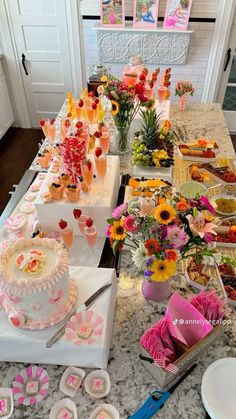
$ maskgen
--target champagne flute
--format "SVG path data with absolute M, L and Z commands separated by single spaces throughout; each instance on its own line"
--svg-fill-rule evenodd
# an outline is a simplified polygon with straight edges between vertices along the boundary
M 78 220 L 78 226 L 80 231 L 83 236 L 85 236 L 85 233 L 86 221 L 88 218 L 88 216 L 86 215 L 81 215 Z
M 81 170 L 85 185 L 87 186 L 89 195 L 89 206 L 90 204 L 91 186 L 93 179 L 93 165 L 91 160 L 89 159 L 83 159 L 85 160 L 81 160 L 80 165 L 81 163 Z
M 90 261 L 91 265 L 93 263 L 93 259 L 95 252 L 95 248 L 97 241 L 97 231 L 94 225 L 90 227 L 85 227 L 85 235 L 90 251 Z
M 101 148 L 103 152 L 107 154 L 109 150 L 110 142 L 110 136 L 108 132 L 104 131 L 103 131 L 101 136 L 99 138 L 99 143 Z
M 104 179 L 106 175 L 107 171 L 107 155 L 104 153 L 100 154 L 97 158 L 95 151 L 95 161 L 96 171 L 99 178 L 100 180 L 101 178 L 102 188 L 102 197 L 104 197 Z
M 74 235 L 73 229 L 69 228 L 64 228 L 66 229 L 61 230 L 61 232 L 63 240 L 65 247 L 70 250 L 73 247 Z

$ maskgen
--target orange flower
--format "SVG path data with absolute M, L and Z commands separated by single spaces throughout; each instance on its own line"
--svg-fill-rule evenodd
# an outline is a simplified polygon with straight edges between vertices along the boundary
M 155 238 L 151 238 L 153 239 L 148 239 L 144 244 L 145 248 L 148 250 L 148 255 L 150 256 L 154 254 L 154 253 L 158 253 L 162 250 L 162 246 L 159 243 Z
M 165 255 L 167 260 L 171 260 L 176 262 L 178 260 L 178 256 L 179 256 L 177 251 L 174 249 L 166 249 L 165 251 Z
M 180 200 L 176 205 L 176 209 L 180 211 L 180 212 L 184 212 L 188 210 L 190 207 L 190 205 L 184 200 Z
M 164 204 L 166 202 L 166 198 L 162 197 L 164 198 L 160 198 L 158 201 L 159 206 L 160 204 Z
M 197 142 L 200 147 L 206 147 L 208 143 L 207 140 L 203 139 L 199 139 Z

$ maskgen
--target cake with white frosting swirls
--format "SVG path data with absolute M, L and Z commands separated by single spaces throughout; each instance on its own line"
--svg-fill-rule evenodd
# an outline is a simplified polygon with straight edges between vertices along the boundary
M 77 292 L 75 282 L 69 279 L 68 266 L 68 254 L 66 249 L 62 245 L 55 240 L 34 238 L 35 239 L 21 239 L 8 247 L 1 256 L 0 265 L 0 291 L 3 296 L 2 305 L 7 314 L 10 321 L 15 327 L 28 330 L 43 329 L 58 324 L 72 311 L 77 299 Z

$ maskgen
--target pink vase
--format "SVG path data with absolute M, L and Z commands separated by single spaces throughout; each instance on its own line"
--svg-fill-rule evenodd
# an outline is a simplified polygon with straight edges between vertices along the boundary
M 142 285 L 142 292 L 145 298 L 152 301 L 162 301 L 166 299 L 170 296 L 171 292 L 171 288 L 170 281 L 162 282 L 155 282 L 153 281 L 149 282 L 146 277 L 144 277 Z
M 185 93 L 185 94 L 179 97 L 178 105 L 179 109 L 180 112 L 184 112 L 186 110 L 188 101 L 188 95 L 189 97 L 188 93 Z

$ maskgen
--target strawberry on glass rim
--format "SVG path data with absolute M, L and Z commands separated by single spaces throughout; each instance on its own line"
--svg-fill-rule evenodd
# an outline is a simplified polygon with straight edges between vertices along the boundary
M 95 150 L 95 155 L 98 159 L 102 154 L 102 148 L 101 147 L 97 147 Z
M 67 222 L 62 219 L 61 219 L 58 224 L 61 230 L 65 229 L 67 226 L 68 225 Z
M 83 212 L 79 209 L 74 209 L 73 212 L 74 218 L 77 220 L 81 217 L 82 213 Z
M 93 221 L 90 217 L 88 219 L 87 217 L 85 224 L 87 225 L 85 226 L 89 228 L 93 226 Z
M 40 119 L 39 124 L 40 122 L 41 127 L 44 126 L 46 121 L 44 120 L 46 119 Z

